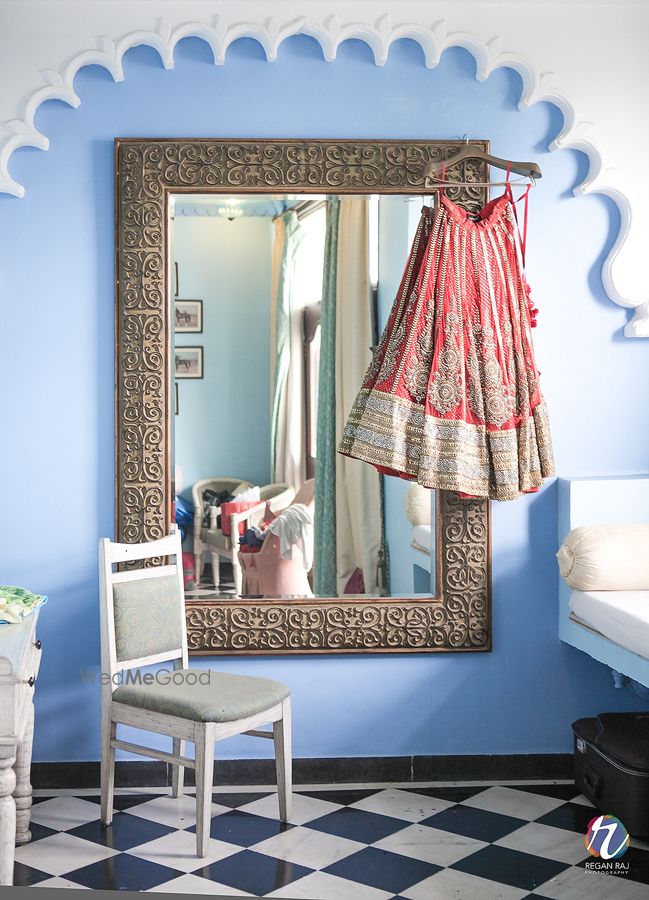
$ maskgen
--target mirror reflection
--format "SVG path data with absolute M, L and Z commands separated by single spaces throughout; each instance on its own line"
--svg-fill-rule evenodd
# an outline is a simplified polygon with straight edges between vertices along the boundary
M 356 196 L 183 194 L 172 197 L 170 239 L 173 404 L 172 445 L 176 518 L 182 530 L 187 598 L 278 597 L 429 596 L 435 591 L 434 492 L 399 479 L 383 476 L 367 464 L 337 454 L 340 433 L 391 310 L 420 213 L 421 200 L 392 195 Z

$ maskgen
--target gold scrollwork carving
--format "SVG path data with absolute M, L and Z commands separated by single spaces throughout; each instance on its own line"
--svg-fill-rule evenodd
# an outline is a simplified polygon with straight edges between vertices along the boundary
M 153 540 L 165 534 L 171 517 L 169 465 L 170 415 L 169 323 L 166 249 L 167 199 L 170 192 L 219 191 L 425 194 L 424 173 L 429 163 L 452 157 L 463 146 L 461 141 L 183 140 L 155 140 L 120 139 L 116 143 L 117 240 L 116 377 L 116 539 L 126 542 Z M 410 652 L 491 649 L 489 503 L 484 500 L 464 500 L 446 492 L 437 492 L 437 597 L 429 599 L 372 598 L 343 600 L 190 602 L 186 605 L 189 650 L 196 653 Z M 447 194 L 470 211 L 479 209 L 488 198 L 482 186 L 487 171 L 483 162 L 469 160 L 447 167 Z

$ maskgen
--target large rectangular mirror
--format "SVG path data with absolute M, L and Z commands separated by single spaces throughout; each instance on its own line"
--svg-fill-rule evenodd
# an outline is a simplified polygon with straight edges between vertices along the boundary
M 332 445 L 351 406 L 389 315 L 420 214 L 421 198 L 401 195 L 348 195 L 341 198 L 295 194 L 180 194 L 171 196 L 170 250 L 174 277 L 172 374 L 174 381 L 173 454 L 177 518 L 185 533 L 187 598 L 280 597 L 435 596 L 434 490 L 383 475 L 360 461 L 335 456 L 333 478 L 319 459 L 318 436 L 331 429 Z M 300 536 L 294 548 L 283 554 L 276 538 L 267 541 L 269 516 L 292 506 Z M 326 540 L 317 540 L 313 527 L 316 507 L 325 519 Z M 322 347 L 337 350 L 330 361 L 321 358 Z M 333 240 L 339 248 L 334 272 L 331 262 Z M 326 226 L 330 216 L 336 216 L 336 229 Z
M 160 141 L 117 141 L 117 534 L 124 541 L 144 540 L 165 533 L 174 518 L 183 526 L 189 641 L 194 652 L 329 652 L 477 649 L 490 648 L 489 506 L 485 500 L 468 500 L 380 474 L 369 465 L 335 454 L 335 446 L 395 297 L 421 209 L 426 164 L 455 153 L 460 143 Z M 483 163 L 466 161 L 449 171 L 454 199 L 470 208 L 485 202 Z

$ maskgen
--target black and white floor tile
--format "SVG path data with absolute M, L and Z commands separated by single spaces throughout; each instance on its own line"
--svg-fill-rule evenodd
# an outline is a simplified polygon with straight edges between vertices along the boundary
M 233 599 L 237 597 L 231 563 L 222 559 L 219 569 L 219 586 L 217 590 L 214 586 L 211 565 L 207 563 L 198 583 L 185 587 L 185 598 L 191 600 L 226 599 Z
M 207 858 L 195 857 L 195 808 L 192 793 L 174 801 L 168 794 L 142 790 L 117 791 L 113 824 L 104 830 L 99 821 L 99 797 L 91 792 L 35 796 L 32 817 L 32 842 L 16 849 L 15 885 L 270 897 L 303 900 L 518 900 L 529 897 L 544 900 L 646 900 L 649 896 L 649 845 L 635 840 L 623 859 L 630 864 L 627 876 L 615 877 L 586 871 L 585 829 L 595 811 L 571 784 L 563 783 L 514 784 L 297 788 L 290 825 L 278 822 L 276 794 L 260 788 L 217 790 L 213 794 L 211 834 Z

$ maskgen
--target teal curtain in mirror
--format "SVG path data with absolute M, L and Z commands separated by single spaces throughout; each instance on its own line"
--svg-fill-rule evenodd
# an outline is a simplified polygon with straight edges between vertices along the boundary
M 315 471 L 316 488 L 315 495 L 315 520 L 314 591 L 317 596 L 337 596 L 336 507 L 336 402 L 335 379 L 336 355 L 336 305 L 337 283 L 338 231 L 340 202 L 338 197 L 330 196 L 327 201 L 327 221 L 324 260 L 323 287 L 321 305 L 321 333 L 317 433 L 317 451 Z
M 273 480 L 277 480 L 276 475 L 278 460 L 278 437 L 285 425 L 285 419 L 290 413 L 287 408 L 285 393 L 290 360 L 291 294 L 296 253 L 304 235 L 295 210 L 288 210 L 279 218 L 275 241 L 281 241 L 281 249 L 278 268 L 275 279 L 275 295 L 273 299 L 274 313 L 273 331 L 274 337 L 274 363 L 271 417 L 271 473 Z

